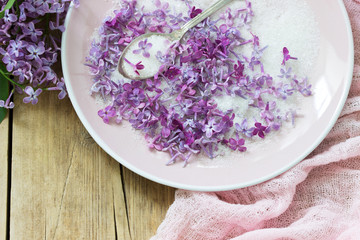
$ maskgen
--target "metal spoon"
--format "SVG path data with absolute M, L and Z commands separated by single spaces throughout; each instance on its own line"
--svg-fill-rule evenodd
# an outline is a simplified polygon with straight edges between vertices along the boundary
M 169 40 L 170 42 L 179 41 L 188 30 L 195 26 L 209 16 L 229 3 L 234 0 L 219 0 L 214 4 L 200 14 L 195 17 L 182 26 L 179 30 L 174 31 L 170 34 L 162 33 L 150 33 L 144 34 L 136 38 L 130 43 L 127 46 L 122 53 L 119 60 L 118 65 L 118 70 L 124 77 L 138 80 L 151 78 L 157 73 L 158 69 L 154 69 L 154 73 L 146 75 L 129 76 L 129 74 L 125 71 L 124 71 L 123 67 L 126 62 L 124 57 L 131 46 L 138 43 L 143 40 L 155 35 L 160 36 L 164 38 L 164 40 Z

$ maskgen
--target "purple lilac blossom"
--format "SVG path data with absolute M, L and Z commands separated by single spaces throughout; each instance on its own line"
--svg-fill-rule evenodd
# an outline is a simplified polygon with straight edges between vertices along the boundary
M 147 40 L 149 39 L 146 39 L 142 41 L 139 41 L 138 45 L 139 47 L 139 49 L 133 50 L 134 55 L 135 54 L 140 54 L 141 52 L 143 56 L 147 58 L 151 57 L 150 56 L 150 53 L 147 51 L 152 47 L 152 43 L 148 43 Z
M 229 148 L 230 148 L 235 151 L 236 150 L 241 151 L 239 152 L 244 152 L 248 149 L 245 147 L 244 148 L 245 141 L 242 137 L 242 139 L 237 139 L 237 140 L 233 138 L 231 138 L 228 140 L 228 144 Z
M 59 98 L 65 97 L 66 91 L 61 79 L 52 69 L 53 65 L 59 60 L 60 54 L 60 38 L 56 36 L 65 30 L 64 26 L 64 22 L 67 11 L 71 2 L 78 6 L 80 1 L 64 0 L 45 0 L 41 1 L 25 0 L 16 2 L 14 6 L 4 12 L 4 17 L 0 19 L 0 64 L 6 67 L 7 72 L 14 76 L 13 80 L 10 84 L 20 92 L 28 95 L 22 100 L 25 102 L 37 103 L 39 94 L 44 90 L 60 90 Z M 10 100 L 12 91 L 5 102 L 0 107 L 13 107 L 13 103 Z M 0 1 L 0 9 L 3 9 L 7 1 Z
M 29 103 L 31 102 L 32 104 L 36 104 L 38 102 L 38 98 L 37 98 L 40 94 L 42 91 L 42 89 L 37 89 L 35 92 L 34 90 L 31 86 L 27 86 L 24 90 L 24 91 L 28 96 L 23 99 L 24 104 L 25 103 Z
M 98 111 L 98 115 L 103 119 L 104 123 L 109 123 L 109 120 L 116 115 L 116 113 L 115 108 L 111 106 L 108 106 L 104 109 L 102 109 Z

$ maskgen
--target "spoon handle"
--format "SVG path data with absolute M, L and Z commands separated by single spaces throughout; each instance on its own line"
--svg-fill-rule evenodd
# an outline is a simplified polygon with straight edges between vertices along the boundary
M 182 34 L 186 33 L 188 30 L 195 26 L 209 16 L 223 7 L 232 1 L 234 0 L 220 0 L 208 8 L 200 14 L 199 14 L 195 17 L 182 26 L 181 29 Z

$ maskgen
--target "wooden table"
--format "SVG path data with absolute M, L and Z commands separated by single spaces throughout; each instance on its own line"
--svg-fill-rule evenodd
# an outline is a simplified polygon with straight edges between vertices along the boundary
M 73 109 L 69 99 L 57 100 L 57 92 L 41 94 L 38 105 L 22 104 L 22 96 L 17 95 L 15 101 L 16 107 L 0 125 L 0 240 L 7 239 L 24 239 L 28 240 L 41 239 L 131 239 L 138 240 L 149 239 L 156 231 L 174 197 L 174 189 L 150 181 L 128 170 L 105 153 L 93 140 L 84 128 Z

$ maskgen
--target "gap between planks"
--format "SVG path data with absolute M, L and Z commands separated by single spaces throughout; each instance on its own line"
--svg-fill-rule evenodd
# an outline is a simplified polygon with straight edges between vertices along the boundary
M 133 240 L 145 240 L 149 239 L 155 234 L 157 229 L 165 217 L 167 210 L 174 200 L 175 189 L 154 182 L 144 178 L 137 174 L 122 166 L 122 174 L 127 207 L 130 232 Z

